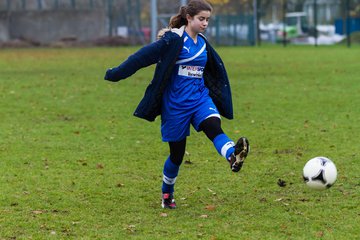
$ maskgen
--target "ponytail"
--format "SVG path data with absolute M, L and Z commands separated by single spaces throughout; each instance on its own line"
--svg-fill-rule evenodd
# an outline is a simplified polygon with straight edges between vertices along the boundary
M 169 24 L 169 27 L 172 28 L 179 28 L 184 25 L 187 25 L 187 17 L 186 19 L 187 10 L 186 12 L 187 7 L 185 6 L 181 6 L 179 12 L 177 15 L 171 17 Z
M 188 21 L 187 20 L 187 14 L 192 17 L 193 17 L 202 11 L 208 11 L 212 12 L 212 8 L 211 5 L 204 0 L 190 0 L 190 2 L 185 6 L 180 7 L 178 14 L 172 17 L 171 18 L 169 22 L 169 27 L 172 28 L 179 28 L 184 25 L 187 25 Z

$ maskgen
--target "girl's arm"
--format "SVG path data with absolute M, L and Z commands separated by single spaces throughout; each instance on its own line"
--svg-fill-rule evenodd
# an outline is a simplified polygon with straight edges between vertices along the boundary
M 159 61 L 163 49 L 167 42 L 163 38 L 157 41 L 146 46 L 142 48 L 132 55 L 126 60 L 117 67 L 108 69 L 105 75 L 104 79 L 115 82 L 126 78 L 132 75 L 140 69 L 156 63 Z

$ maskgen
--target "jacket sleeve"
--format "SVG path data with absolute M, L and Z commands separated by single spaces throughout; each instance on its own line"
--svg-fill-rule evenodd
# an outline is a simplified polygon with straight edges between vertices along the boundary
M 111 81 L 116 82 L 120 80 L 125 79 L 132 75 L 137 71 L 142 68 L 149 66 L 158 62 L 160 58 L 161 53 L 166 43 L 165 39 L 161 39 L 148 45 L 142 48 L 130 56 L 122 63 L 118 66 L 113 68 L 108 69 L 105 75 L 104 79 Z

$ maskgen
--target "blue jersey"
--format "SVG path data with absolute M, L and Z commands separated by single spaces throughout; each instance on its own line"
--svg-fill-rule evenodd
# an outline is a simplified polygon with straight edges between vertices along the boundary
M 205 86 L 203 76 L 204 69 L 207 61 L 206 41 L 201 37 L 197 37 L 197 43 L 184 31 L 184 42 L 183 47 L 176 62 L 169 85 L 165 91 L 163 97 L 163 108 L 162 113 L 166 115 L 171 112 L 179 110 L 180 112 L 185 111 L 194 107 L 205 97 L 209 95 L 209 91 Z

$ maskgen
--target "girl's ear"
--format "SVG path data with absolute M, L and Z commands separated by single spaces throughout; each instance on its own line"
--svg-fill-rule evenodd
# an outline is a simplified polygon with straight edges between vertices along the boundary
M 192 17 L 188 14 L 186 14 L 186 18 L 188 22 L 194 18 Z

